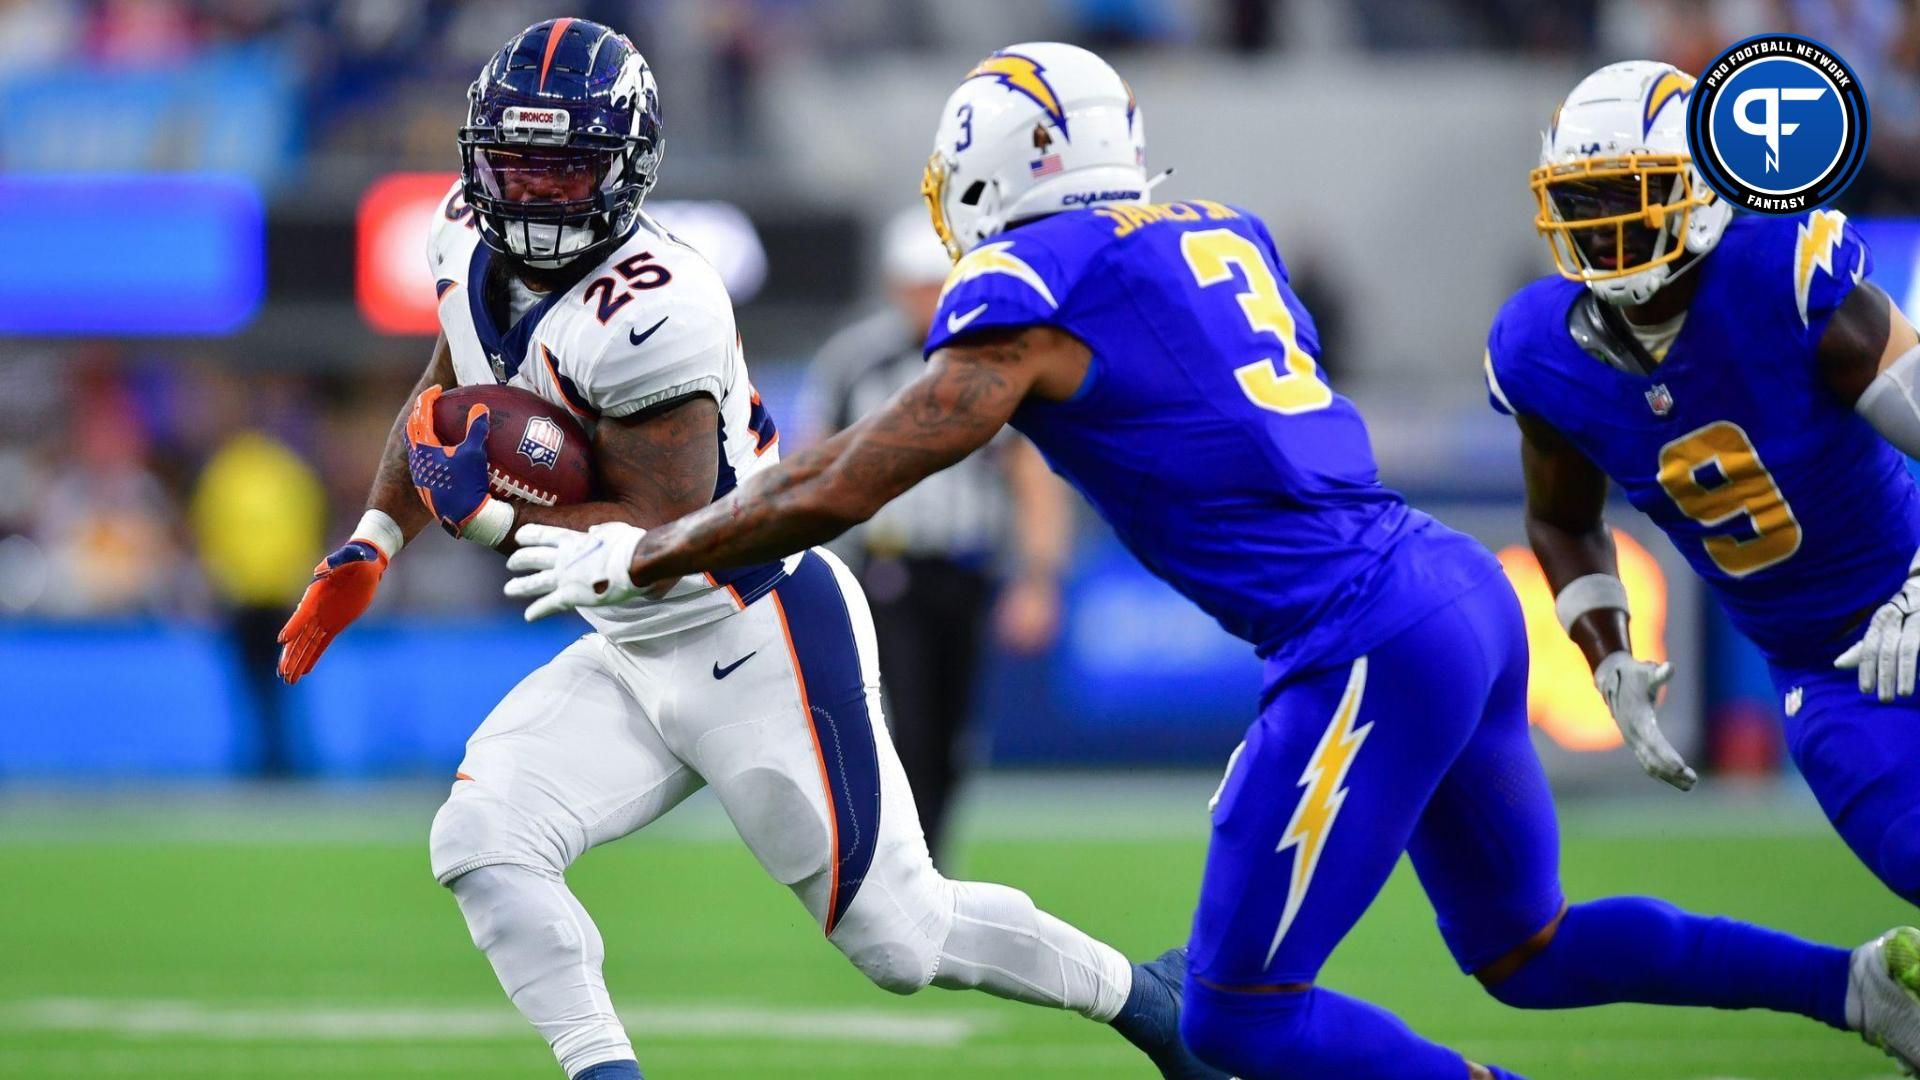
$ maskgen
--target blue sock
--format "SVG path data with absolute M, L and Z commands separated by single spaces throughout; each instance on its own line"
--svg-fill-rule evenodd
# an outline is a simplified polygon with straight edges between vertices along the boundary
M 574 1076 L 571 1080 L 643 1080 L 638 1064 L 632 1060 L 604 1062 L 592 1066 Z
M 1499 1000 L 1519 1008 L 1558 1009 L 1622 1002 L 1716 1007 L 1726 1009 L 1760 1008 L 1803 1015 L 1845 1030 L 1845 1004 L 1850 953 L 1845 949 L 1814 944 L 1773 930 L 1725 918 L 1693 915 L 1655 898 L 1619 897 L 1570 906 L 1550 945 L 1489 991 Z
M 1298 992 L 1230 992 L 1215 990 L 1189 977 L 1186 986 L 1181 1031 L 1188 1046 L 1207 1063 L 1244 1080 L 1415 1080 L 1464 1080 L 1468 1069 L 1461 1054 L 1423 1039 L 1392 1014 L 1371 1004 L 1317 987 Z M 1523 1080 L 1515 1074 L 1495 1072 L 1506 1080 Z

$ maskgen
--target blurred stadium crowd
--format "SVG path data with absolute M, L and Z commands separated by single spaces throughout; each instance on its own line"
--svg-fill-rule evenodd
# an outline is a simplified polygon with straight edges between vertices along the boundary
M 427 349 L 423 338 L 381 343 L 342 329 L 338 364 L 290 363 L 276 355 L 287 330 L 224 345 L 190 340 L 0 339 L 0 612 L 64 617 L 282 609 L 298 595 L 311 561 L 357 512 L 385 431 Z M 1759 29 L 1797 29 L 1829 42 L 1858 67 L 1875 103 L 1872 166 L 1848 197 L 1857 211 L 1920 212 L 1920 4 L 1895 0 L 1584 0 L 1550 5 L 1518 0 L 1076 0 L 955 4 L 925 0 L 582 0 L 569 10 L 628 30 L 659 73 L 671 125 L 664 194 L 696 197 L 714 185 L 756 207 L 779 199 L 778 178 L 767 176 L 769 124 L 808 123 L 765 108 L 759 81 L 781 67 L 980 51 L 1017 38 L 1056 37 L 1114 51 L 1122 71 L 1134 57 L 1250 54 L 1277 66 L 1307 54 L 1444 56 L 1463 65 L 1518 56 L 1574 70 L 1604 58 L 1651 55 L 1694 70 L 1721 44 Z M 550 3 L 433 0 L 0 0 L 0 104 L 110 71 L 117 78 L 231 78 L 272 103 L 273 122 L 230 137 L 173 110 L 168 129 L 134 138 L 109 115 L 97 131 L 65 129 L 58 139 L 0 132 L 0 172 L 133 172 L 210 168 L 250 175 L 265 194 L 270 215 L 349 205 L 371 176 L 392 170 L 450 170 L 465 84 L 482 58 L 519 27 L 555 12 Z M 493 558 L 439 543 L 433 559 L 413 559 L 381 603 L 415 611 L 493 605 Z M 777 297 L 759 321 L 743 310 L 757 371 L 797 368 L 833 327 L 874 301 L 849 284 L 828 310 L 785 322 Z M 1327 328 L 1329 370 L 1341 377 L 1350 297 L 1309 270 L 1297 278 Z M 835 226 L 872 234 L 885 215 L 827 207 Z M 874 278 L 872 243 L 853 237 L 854 284 Z

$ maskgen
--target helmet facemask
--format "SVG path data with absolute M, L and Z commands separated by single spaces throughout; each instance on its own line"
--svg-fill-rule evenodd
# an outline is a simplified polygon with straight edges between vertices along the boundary
M 949 190 L 954 163 L 945 155 L 937 151 L 931 155 L 923 172 L 921 194 L 927 204 L 933 227 L 951 258 L 956 262 L 969 250 L 998 228 L 988 229 L 993 219 L 982 205 L 991 184 L 978 178 L 957 194 Z
M 1537 199 L 1536 229 L 1547 239 L 1558 271 L 1563 277 L 1586 284 L 1602 299 L 1614 304 L 1636 304 L 1648 301 L 1672 276 L 1676 262 L 1701 245 L 1690 243 L 1696 211 L 1716 198 L 1697 178 L 1687 155 L 1638 153 L 1607 157 L 1594 157 L 1540 166 L 1532 171 L 1529 184 Z
M 580 20 L 563 19 L 537 25 L 507 44 L 469 88 L 468 120 L 459 133 L 463 194 L 488 247 L 534 268 L 551 271 L 628 236 L 660 167 L 663 142 L 657 94 L 649 68 L 630 42 L 603 27 Z M 578 54 L 548 70 L 547 64 L 571 48 Z M 530 57 L 541 56 L 537 70 Z
M 484 129 L 467 128 L 462 131 L 461 146 L 466 165 L 465 196 L 491 246 L 544 270 L 558 267 L 624 234 L 631 225 L 648 185 L 639 179 L 633 166 L 640 150 L 636 140 L 607 135 L 575 133 L 565 144 L 553 145 L 503 139 Z

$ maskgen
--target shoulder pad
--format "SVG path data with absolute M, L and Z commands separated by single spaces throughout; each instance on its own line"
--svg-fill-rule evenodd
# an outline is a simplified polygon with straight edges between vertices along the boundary
M 457 280 L 466 276 L 468 256 L 479 239 L 473 212 L 465 203 L 460 182 L 456 180 L 438 204 L 429 224 L 427 250 L 429 270 L 437 280 Z
M 1871 258 L 1864 242 L 1842 212 L 1834 210 L 1816 210 L 1798 221 L 1795 233 L 1792 264 L 1792 277 L 1796 310 L 1803 328 L 1809 329 L 1824 314 L 1831 313 L 1871 269 Z
M 1050 249 L 1030 235 L 1001 237 L 980 245 L 957 262 L 942 291 L 925 346 L 929 353 L 964 333 L 987 328 L 1037 325 L 1053 321 L 1070 285 Z

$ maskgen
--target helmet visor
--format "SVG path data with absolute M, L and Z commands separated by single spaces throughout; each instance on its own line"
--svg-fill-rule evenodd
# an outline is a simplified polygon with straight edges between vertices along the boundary
M 517 208 L 553 207 L 567 209 L 594 202 L 596 194 L 607 187 L 615 154 L 605 150 L 576 147 L 491 147 L 480 148 L 474 155 L 475 174 L 484 195 Z
M 1616 221 L 1620 228 L 1576 228 L 1570 233 L 1588 266 L 1605 272 L 1650 262 L 1656 253 L 1661 231 L 1650 226 L 1643 211 L 1643 175 L 1628 175 L 1596 179 L 1572 180 L 1552 185 L 1548 190 L 1556 215 L 1562 222 L 1576 226 L 1585 222 Z M 1661 177 L 1649 186 L 1649 202 L 1663 204 L 1671 178 Z

